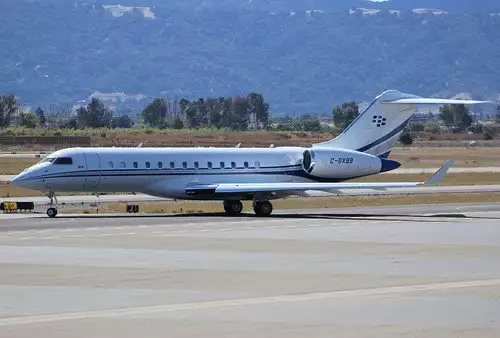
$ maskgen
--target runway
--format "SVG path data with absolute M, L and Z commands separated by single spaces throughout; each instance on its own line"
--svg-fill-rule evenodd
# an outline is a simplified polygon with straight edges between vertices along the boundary
M 310 211 L 298 210 L 279 212 L 267 219 L 246 215 L 234 218 L 216 214 L 194 215 L 113 215 L 109 216 L 67 215 L 54 219 L 33 215 L 1 215 L 0 221 L 0 337 L 139 337 L 402 337 L 499 337 L 500 330 L 500 204 L 448 204 L 446 205 L 327 209 Z

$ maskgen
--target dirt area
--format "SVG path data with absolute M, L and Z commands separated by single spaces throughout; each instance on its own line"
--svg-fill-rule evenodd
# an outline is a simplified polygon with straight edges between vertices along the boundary
M 402 168 L 436 168 L 441 166 L 447 159 L 455 159 L 454 167 L 495 167 L 500 166 L 500 147 L 474 147 L 470 148 L 462 147 L 420 147 L 416 146 L 407 149 L 397 148 L 391 153 L 390 158 L 398 161 L 402 164 Z
M 171 146 L 176 147 L 205 146 L 232 147 L 240 143 L 242 147 L 267 147 L 272 144 L 276 146 L 301 146 L 308 147 L 312 144 L 332 139 L 337 135 L 326 132 L 278 132 L 266 131 L 228 132 L 215 129 L 183 130 L 166 129 L 166 130 L 131 128 L 133 129 L 96 129 L 74 130 L 69 129 L 57 130 L 36 129 L 32 130 L 24 129 L 15 132 L 21 135 L 0 135 L 0 150 L 9 151 L 43 150 L 50 151 L 72 146 L 136 146 L 142 142 L 145 146 Z M 494 140 L 484 141 L 482 135 L 454 134 L 442 134 L 434 135 L 431 142 L 428 137 L 417 137 L 414 145 L 422 145 L 426 147 L 463 147 L 468 145 L 471 141 L 475 141 L 477 146 L 486 147 L 500 146 L 500 140 Z

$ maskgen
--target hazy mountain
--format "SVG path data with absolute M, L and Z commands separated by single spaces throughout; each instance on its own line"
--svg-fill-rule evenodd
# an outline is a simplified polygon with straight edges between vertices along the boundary
M 0 4 L 3 16 L 0 28 L 0 92 L 15 93 L 26 104 L 71 104 L 97 92 L 103 93 L 124 92 L 115 96 L 120 99 L 145 100 L 161 94 L 186 97 L 244 95 L 251 91 L 263 92 L 274 112 L 327 112 L 335 104 L 349 99 L 366 100 L 385 89 L 392 88 L 424 95 L 438 94 L 448 96 L 461 92 L 471 92 L 477 98 L 494 97 L 500 90 L 500 14 L 500 5 L 478 0 L 472 2 L 464 0 L 397 0 L 381 3 L 363 1 L 291 0 L 227 0 L 183 1 L 135 0 L 133 5 L 106 1 L 69 2 L 65 0 L 4 0 Z

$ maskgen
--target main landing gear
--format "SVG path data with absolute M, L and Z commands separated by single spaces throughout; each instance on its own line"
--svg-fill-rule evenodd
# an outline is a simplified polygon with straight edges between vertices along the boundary
M 265 217 L 270 215 L 272 213 L 273 209 L 271 202 L 267 201 L 256 201 L 258 202 L 254 202 L 253 208 L 256 215 L 261 217 Z
M 56 206 L 58 202 L 54 192 L 50 192 L 46 195 L 49 197 L 50 201 L 50 206 L 47 210 L 46 213 L 48 217 L 53 218 L 57 216 L 58 212 Z M 54 202 L 55 200 L 55 204 Z
M 234 216 L 241 214 L 243 207 L 242 203 L 238 200 L 227 200 L 223 202 L 224 208 L 224 209 L 227 215 Z
M 268 216 L 272 213 L 273 209 L 272 204 L 268 201 L 254 201 L 253 206 L 254 211 L 257 216 L 263 217 Z M 224 204 L 224 209 L 227 215 L 234 216 L 240 215 L 243 209 L 242 203 L 238 200 L 225 200 L 223 206 Z

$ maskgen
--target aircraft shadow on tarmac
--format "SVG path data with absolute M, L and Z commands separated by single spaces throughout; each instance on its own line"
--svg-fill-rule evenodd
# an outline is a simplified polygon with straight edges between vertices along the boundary
M 64 218 L 107 218 L 111 219 L 122 218 L 188 218 L 193 217 L 218 218 L 222 217 L 235 220 L 242 219 L 260 219 L 264 221 L 267 219 L 342 219 L 350 220 L 383 221 L 389 222 L 394 221 L 432 222 L 441 222 L 455 219 L 478 218 L 485 218 L 483 217 L 470 217 L 464 214 L 460 213 L 424 214 L 426 215 L 396 213 L 392 214 L 386 213 L 376 213 L 372 214 L 362 213 L 326 213 L 322 214 L 316 213 L 304 213 L 274 214 L 265 218 L 261 218 L 251 213 L 244 213 L 239 216 L 229 216 L 224 213 L 187 213 L 185 214 L 131 214 L 109 215 L 104 214 L 84 215 L 78 215 L 64 214 L 59 217 Z M 441 218 L 444 220 L 436 220 L 436 218 Z

